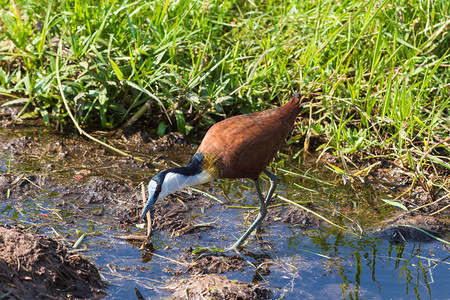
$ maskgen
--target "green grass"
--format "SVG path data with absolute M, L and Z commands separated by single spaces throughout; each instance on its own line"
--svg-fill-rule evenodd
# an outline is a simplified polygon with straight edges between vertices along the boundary
M 261 4 L 251 1 L 105 1 L 60 1 L 46 2 L 34 0 L 10 2 L 2 0 L 0 4 L 0 91 L 5 105 L 22 104 L 22 113 L 39 114 L 47 124 L 63 128 L 70 119 L 62 101 L 56 77 L 56 58 L 59 54 L 61 87 L 77 122 L 83 127 L 96 126 L 110 128 L 122 125 L 148 100 L 153 101 L 153 108 L 147 117 L 160 135 L 172 129 L 188 134 L 194 129 L 204 129 L 226 116 L 262 110 L 286 101 L 293 92 L 306 93 L 313 101 L 313 120 L 301 130 L 326 137 L 328 142 L 320 149 L 330 151 L 341 157 L 364 150 L 363 156 L 383 156 L 397 160 L 423 177 L 436 166 L 449 170 L 450 102 L 450 52 L 450 1 L 364 1 L 360 0 L 336 1 L 265 1 Z

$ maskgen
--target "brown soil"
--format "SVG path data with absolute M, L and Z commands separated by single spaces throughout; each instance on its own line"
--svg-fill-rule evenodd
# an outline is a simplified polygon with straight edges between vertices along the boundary
M 228 299 L 232 300 L 237 299 L 241 300 L 248 299 L 268 299 L 271 294 L 270 290 L 258 284 L 250 284 L 227 279 L 226 277 L 215 275 L 195 275 L 191 277 L 173 280 L 173 281 L 165 287 L 168 291 L 173 292 L 172 299 Z
M 191 263 L 186 271 L 186 273 L 197 275 L 204 274 L 222 274 L 226 272 L 235 271 L 243 271 L 245 264 L 244 260 L 237 255 L 233 256 L 222 256 L 212 255 L 210 256 L 203 257 Z
M 394 217 L 383 222 L 382 227 L 374 230 L 374 232 L 382 237 L 387 239 L 392 243 L 419 242 L 427 242 L 435 240 L 431 235 L 438 237 L 450 235 L 450 221 L 448 220 L 413 212 L 409 212 Z
M 449 217 L 450 213 L 448 209 L 449 200 L 441 201 L 435 201 L 443 196 L 448 192 L 445 192 L 445 185 L 448 191 L 448 170 L 444 169 L 439 169 L 440 175 L 436 177 L 433 172 L 423 171 L 428 182 L 421 182 L 420 177 L 419 180 L 414 180 L 416 177 L 413 171 L 406 167 L 400 162 L 383 159 L 377 161 L 373 159 L 364 161 L 356 160 L 355 162 L 359 169 L 352 172 L 365 169 L 370 165 L 375 166 L 367 173 L 363 172 L 363 174 L 353 178 L 357 188 L 359 185 L 370 184 L 375 189 L 387 191 L 391 194 L 395 195 L 402 195 L 399 201 L 409 209 L 414 209 L 421 206 L 424 206 L 417 211 L 426 215 L 435 212 L 439 212 L 437 216 Z M 433 188 L 427 186 L 433 182 Z
M 103 290 L 104 286 L 96 267 L 86 259 L 77 254 L 69 254 L 63 246 L 49 237 L 8 227 L 0 226 L 0 295 L 7 295 L 4 299 L 55 299 L 82 298 L 97 298 L 105 295 Z
M 168 196 L 154 204 L 153 230 L 166 230 L 178 235 L 196 232 L 202 230 L 206 230 L 213 225 L 194 225 L 194 222 L 189 220 L 195 219 L 195 216 L 201 214 L 201 208 L 207 208 L 211 206 L 211 200 L 203 196 L 196 193 L 192 194 L 189 194 L 185 192 L 180 192 Z
M 267 221 L 280 222 L 292 225 L 296 225 L 300 226 L 304 228 L 318 227 L 321 223 L 319 219 L 315 216 L 309 213 L 304 210 L 299 208 L 292 205 L 282 205 L 268 209 Z M 313 204 L 308 204 L 306 205 L 309 209 L 314 210 Z

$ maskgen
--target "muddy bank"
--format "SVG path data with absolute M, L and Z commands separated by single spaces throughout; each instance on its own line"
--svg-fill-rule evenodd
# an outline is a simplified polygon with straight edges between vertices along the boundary
M 80 255 L 68 253 L 67 249 L 51 238 L 14 228 L 0 226 L 0 293 L 4 299 L 37 299 L 41 298 L 50 299 L 87 298 L 98 298 L 106 295 L 104 290 L 105 286 L 102 282 L 96 266 L 91 263 Z
M 169 231 L 173 234 L 178 235 L 193 233 L 200 231 L 204 231 L 215 225 L 213 224 L 196 224 L 192 221 L 198 216 L 202 214 L 202 210 L 210 208 L 212 205 L 211 199 L 197 193 L 179 192 L 168 196 L 154 204 L 153 229 L 158 231 L 163 230 Z
M 281 204 L 271 208 L 268 212 L 267 218 L 267 222 L 281 222 L 286 224 L 295 225 L 305 229 L 310 228 L 318 227 L 321 223 L 320 219 L 313 215 L 300 208 L 291 205 Z M 315 206 L 311 203 L 304 205 L 309 209 L 314 210 Z
M 437 216 L 448 217 L 450 216 L 448 192 L 449 190 L 449 182 L 450 170 L 443 167 L 436 166 L 422 170 L 421 177 L 416 170 L 412 170 L 406 163 L 396 160 L 391 160 L 383 157 L 379 158 L 362 159 L 360 153 L 352 155 L 349 159 L 350 164 L 351 163 L 349 176 L 346 176 L 346 184 L 352 185 L 357 190 L 361 190 L 370 185 L 374 189 L 388 194 L 398 202 L 404 205 L 407 209 L 416 210 L 424 214 L 436 214 Z M 324 162 L 332 164 L 342 168 L 340 160 L 336 157 L 329 154 L 324 154 Z
M 387 220 L 383 221 L 380 227 L 369 230 L 374 234 L 386 239 L 395 244 L 410 242 L 432 242 L 436 237 L 439 238 L 446 236 L 450 236 L 450 222 L 449 220 L 421 214 L 416 212 L 407 212 L 393 217 Z
M 171 297 L 173 299 L 225 299 L 236 300 L 240 299 L 244 300 L 269 299 L 271 294 L 270 290 L 259 284 L 251 284 L 230 280 L 223 276 L 213 275 L 195 275 L 189 278 L 176 279 L 166 286 L 165 289 L 173 293 Z
M 242 271 L 245 265 L 245 261 L 240 257 L 236 255 L 222 256 L 213 255 L 211 256 L 202 257 L 191 262 L 188 267 L 184 273 L 196 275 L 209 274 L 222 274 L 227 272 L 236 271 Z M 193 252 L 191 248 L 186 251 L 188 259 L 192 259 L 191 253 Z

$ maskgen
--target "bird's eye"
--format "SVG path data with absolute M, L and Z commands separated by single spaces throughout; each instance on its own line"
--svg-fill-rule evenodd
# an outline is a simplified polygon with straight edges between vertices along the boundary
M 155 197 L 157 197 L 161 191 L 161 185 L 157 185 L 154 193 Z

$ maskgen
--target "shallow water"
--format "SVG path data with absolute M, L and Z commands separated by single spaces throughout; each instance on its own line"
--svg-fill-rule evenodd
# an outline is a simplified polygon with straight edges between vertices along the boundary
M 263 284 L 271 290 L 273 298 L 294 299 L 307 298 L 354 299 L 360 298 L 371 299 L 449 299 L 450 252 L 440 242 L 393 244 L 373 234 L 359 232 L 359 225 L 365 232 L 391 213 L 388 207 L 380 205 L 376 199 L 387 193 L 367 184 L 357 189 L 348 185 L 344 186 L 339 177 L 317 166 L 310 170 L 304 169 L 299 176 L 280 171 L 301 172 L 287 162 L 277 170 L 280 177 L 278 194 L 293 200 L 313 201 L 320 209 L 319 213 L 350 229 L 343 232 L 324 223 L 320 228 L 307 229 L 277 222 L 263 222 L 263 232 L 260 240 L 250 237 L 245 249 L 255 254 L 264 254 L 268 256 L 258 263 L 258 270 L 248 264 L 243 271 L 228 272 L 224 275 L 229 279 Z M 134 299 L 136 286 L 146 299 L 169 297 L 170 293 L 162 289 L 165 283 L 184 271 L 182 254 L 190 247 L 210 247 L 225 248 L 233 243 L 247 227 L 243 215 L 248 209 L 227 207 L 212 200 L 213 205 L 194 219 L 195 223 L 216 222 L 211 230 L 173 237 L 170 232 L 156 231 L 153 235 L 154 252 L 139 249 L 141 243 L 129 243 L 113 236 L 133 233 L 140 234 L 144 232 L 130 225 L 119 225 L 117 218 L 110 216 L 86 216 L 84 212 L 94 212 L 102 209 L 102 204 L 85 205 L 83 211 L 72 210 L 71 199 L 61 199 L 60 193 L 41 191 L 36 196 L 23 199 L 2 199 L 0 206 L 0 219 L 2 223 L 17 223 L 25 225 L 38 225 L 40 231 L 64 242 L 71 247 L 82 233 L 88 232 L 80 247 L 82 254 L 98 265 L 108 286 L 109 299 Z M 216 197 L 228 205 L 256 206 L 258 202 L 251 182 L 243 180 L 234 181 L 222 180 L 198 188 Z M 0 156 L 0 172 L 6 172 L 10 167 L 8 154 L 3 152 Z M 30 171 L 30 167 L 15 165 L 12 159 L 11 170 Z M 233 199 L 231 204 L 224 194 Z M 33 158 L 32 167 L 38 162 Z M 305 179 L 311 175 L 317 179 Z M 183 161 L 187 158 L 174 158 Z

